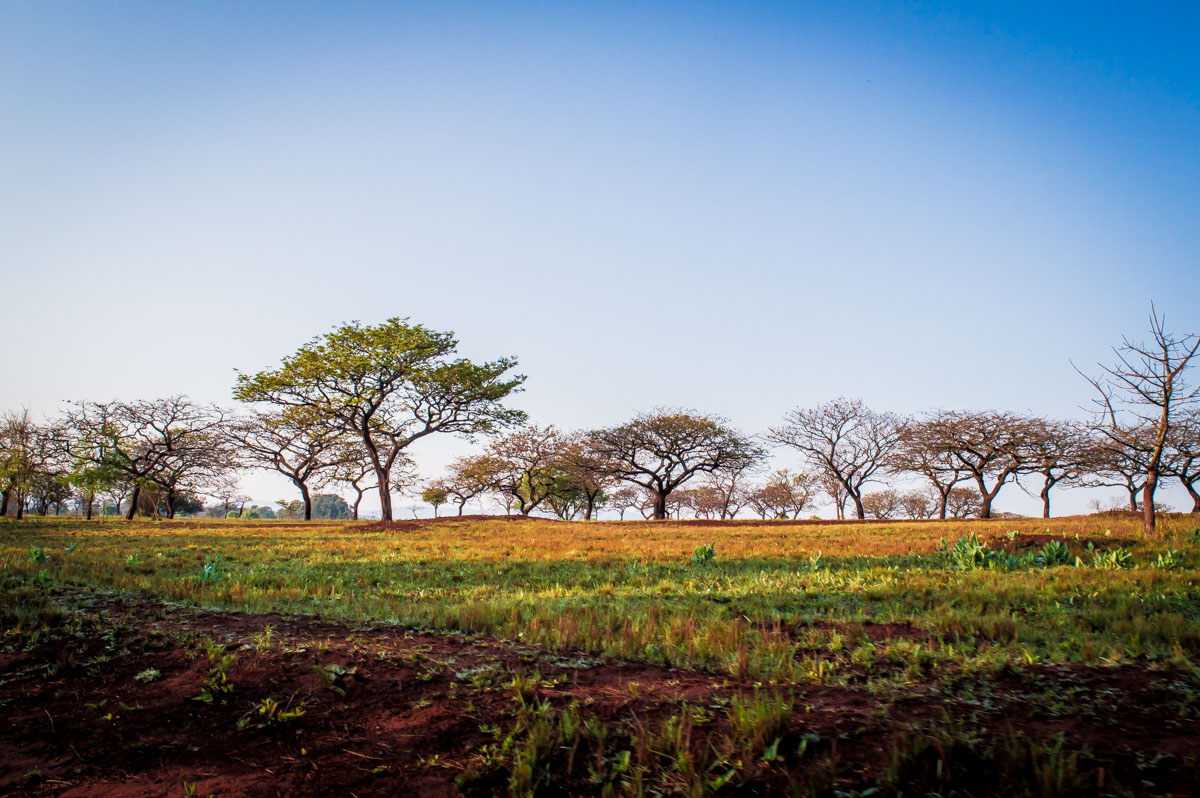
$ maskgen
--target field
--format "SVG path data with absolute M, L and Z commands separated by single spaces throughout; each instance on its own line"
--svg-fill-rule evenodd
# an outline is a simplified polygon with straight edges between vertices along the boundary
M 3 648 L 0 652 L 0 793 L 63 795 L 564 795 L 1200 795 L 1200 532 L 1196 516 L 1167 516 L 1162 540 L 1143 541 L 1138 519 L 1113 515 L 1041 520 L 926 522 L 666 522 L 584 523 L 478 518 L 384 524 L 178 521 L 166 523 L 40 519 L 0 524 Z

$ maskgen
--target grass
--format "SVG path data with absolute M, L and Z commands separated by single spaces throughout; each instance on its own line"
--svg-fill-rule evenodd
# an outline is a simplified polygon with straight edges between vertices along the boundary
M 718 527 L 673 523 L 449 522 L 401 531 L 383 531 L 366 524 L 305 525 L 265 522 L 88 523 L 65 519 L 0 524 L 0 572 L 22 581 L 110 590 L 202 606 L 314 614 L 345 620 L 383 619 L 412 626 L 494 634 L 534 644 L 713 670 L 771 682 L 831 682 L 924 676 L 943 668 L 994 669 L 1033 662 L 1111 664 L 1137 659 L 1195 661 L 1200 651 L 1200 552 L 1190 515 L 1167 518 L 1162 541 L 1140 541 L 1135 519 L 1082 517 L 1050 520 L 787 525 L 741 524 Z M 1049 533 L 1065 538 L 1067 552 L 1050 552 L 1039 542 L 1021 557 L 1021 538 Z M 870 624 L 897 624 L 906 630 L 900 639 L 871 640 Z M 695 552 L 710 546 L 711 555 L 697 563 Z
M 1043 686 L 1043 665 L 1117 666 L 1130 663 L 1184 674 L 1175 716 L 1191 723 L 1200 695 L 1200 539 L 1195 516 L 1166 517 L 1160 540 L 1142 540 L 1137 519 L 1116 516 L 1034 520 L 821 524 L 558 523 L 535 521 L 453 521 L 389 530 L 371 524 L 214 521 L 134 522 L 58 518 L 0 522 L 0 631 L 9 646 L 29 644 L 65 621 L 67 599 L 98 590 L 201 607 L 318 615 L 334 620 L 395 622 L 415 628 L 490 634 L 561 652 L 564 662 L 615 655 L 724 674 L 757 687 L 718 706 L 688 706 L 636 728 L 609 729 L 574 705 L 553 705 L 538 697 L 537 677 L 514 675 L 510 684 L 495 663 L 454 672 L 464 690 L 512 690 L 516 711 L 459 782 L 489 784 L 502 770 L 508 795 L 528 795 L 548 788 L 553 772 L 596 794 L 643 794 L 652 783 L 674 794 L 703 795 L 779 778 L 781 761 L 808 774 L 779 788 L 799 794 L 828 794 L 836 780 L 836 740 L 815 755 L 790 717 L 803 716 L 805 691 L 815 685 L 866 690 L 886 704 L 903 700 L 1002 708 L 1012 695 L 995 687 L 1001 679 L 1021 681 L 1020 692 L 1042 718 L 1077 717 L 1100 724 L 1111 707 L 1058 682 Z M 1019 732 L 980 739 L 976 726 L 948 716 L 887 740 L 891 754 L 875 783 L 886 795 L 920 783 L 927 792 L 944 792 L 1001 774 L 1009 795 L 1097 794 L 1104 764 L 1058 739 L 1026 740 Z M 210 641 L 207 674 L 197 702 L 229 701 L 234 656 Z M 306 710 L 264 699 L 242 720 L 260 726 L 290 724 Z M 354 668 L 317 668 L 328 689 L 341 696 Z M 275 648 L 268 626 L 249 645 L 260 654 Z M 720 743 L 697 744 L 694 730 L 722 728 Z

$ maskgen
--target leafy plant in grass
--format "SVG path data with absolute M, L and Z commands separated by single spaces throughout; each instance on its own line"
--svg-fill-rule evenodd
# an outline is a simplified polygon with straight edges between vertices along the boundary
M 209 584 L 217 581 L 221 577 L 218 568 L 221 561 L 221 555 L 217 554 L 215 558 L 208 558 L 201 569 L 199 580 L 202 584 Z
M 1117 570 L 1132 567 L 1132 554 L 1121 547 L 1108 550 L 1095 552 L 1094 556 L 1093 565 L 1096 568 L 1110 570 Z
M 702 567 L 711 565 L 715 563 L 716 553 L 715 541 L 708 544 L 695 547 L 691 561 L 693 565 L 701 566 Z
M 1185 567 L 1186 556 L 1178 550 L 1171 549 L 1163 553 L 1159 553 L 1153 567 L 1163 570 L 1177 570 Z
M 29 553 L 29 559 L 36 564 L 42 564 L 46 562 L 50 559 L 50 555 L 46 553 L 44 549 L 40 547 L 30 546 Z
M 943 541 L 938 551 L 943 555 L 951 568 L 958 570 L 971 570 L 989 567 L 995 562 L 996 554 L 987 544 L 979 539 L 974 532 L 970 534 L 959 538 L 952 545 L 948 546 Z
M 1068 548 L 1062 541 L 1052 540 L 1045 544 L 1037 556 L 1035 560 L 1038 564 L 1047 567 L 1052 567 L 1070 564 L 1071 560 Z

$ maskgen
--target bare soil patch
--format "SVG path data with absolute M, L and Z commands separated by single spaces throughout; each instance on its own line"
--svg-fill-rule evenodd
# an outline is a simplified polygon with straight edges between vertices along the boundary
M 313 618 L 211 611 L 103 596 L 75 597 L 78 625 L 39 644 L 0 654 L 0 795 L 180 796 L 186 781 L 202 796 L 347 795 L 488 795 L 505 792 L 508 773 L 480 767 L 480 751 L 511 723 L 517 699 L 507 680 L 539 677 L 527 697 L 560 708 L 576 703 L 584 718 L 601 720 L 621 747 L 680 711 L 681 703 L 709 709 L 712 719 L 692 729 L 695 750 L 724 744 L 731 726 L 722 709 L 734 695 L 786 692 L 795 703 L 780 732 L 779 757 L 755 764 L 752 777 L 728 794 L 785 795 L 820 771 L 829 777 L 818 790 L 864 788 L 881 777 L 899 750 L 906 779 L 921 785 L 961 760 L 966 795 L 998 794 L 997 783 L 941 733 L 948 719 L 997 738 L 1063 739 L 1064 751 L 1087 751 L 1074 764 L 1098 793 L 1115 780 L 1138 794 L 1196 795 L 1200 780 L 1194 747 L 1200 733 L 1194 686 L 1184 674 L 1138 664 L 1112 668 L 1042 667 L 989 679 L 964 676 L 913 685 L 902 692 L 815 685 L 760 687 L 724 675 L 674 669 L 651 663 L 599 658 L 588 653 L 545 651 L 486 636 L 439 634 L 383 625 L 347 626 Z M 562 752 L 539 794 L 588 795 L 597 791 L 581 761 L 569 761 Z M 203 642 L 215 641 L 214 651 L 237 656 L 227 675 L 232 688 L 227 701 L 197 702 L 212 667 Z M 304 715 L 259 729 L 254 708 L 267 697 Z M 848 631 L 877 640 L 920 637 L 919 631 L 896 624 L 866 624 Z M 345 670 L 334 686 L 314 668 Z

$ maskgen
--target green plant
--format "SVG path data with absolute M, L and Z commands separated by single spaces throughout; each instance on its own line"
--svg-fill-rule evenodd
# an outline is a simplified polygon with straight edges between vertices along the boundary
M 1056 540 L 1051 540 L 1045 544 L 1035 559 L 1038 564 L 1046 567 L 1050 567 L 1069 564 L 1071 560 L 1068 548 L 1064 542 Z
M 29 559 L 36 564 L 41 564 L 46 562 L 50 559 L 50 555 L 47 554 L 44 549 L 40 547 L 30 546 L 29 551 Z
M 335 663 L 325 666 L 315 665 L 313 669 L 338 696 L 346 696 L 346 679 L 350 677 L 363 678 L 358 672 L 356 665 L 348 668 Z
M 976 534 L 972 531 L 969 535 L 958 538 L 952 545 L 948 546 L 943 541 L 939 550 L 951 567 L 958 570 L 970 570 L 987 567 L 994 562 L 995 554 L 985 542 L 979 540 Z
M 154 668 L 148 668 L 138 673 L 134 678 L 137 682 L 148 683 L 153 682 L 161 678 L 161 672 Z
M 715 563 L 716 553 L 715 541 L 707 544 L 695 547 L 691 561 L 693 565 L 702 566 L 707 566 Z
M 1099 551 L 1094 554 L 1093 566 L 1100 569 L 1117 570 L 1131 567 L 1132 563 L 1132 554 L 1121 547 L 1104 551 Z
M 240 730 L 252 726 L 260 729 L 277 727 L 286 725 L 303 716 L 308 702 L 302 701 L 293 708 L 286 708 L 273 699 L 268 697 L 257 703 L 254 708 L 238 721 L 237 725 Z
M 210 666 L 203 683 L 201 693 L 190 700 L 211 704 L 227 704 L 231 699 L 235 689 L 228 674 L 237 658 L 234 653 L 225 653 L 223 646 L 211 640 L 205 643 L 205 650 Z
M 215 558 L 211 558 L 207 559 L 201 569 L 199 581 L 204 584 L 208 584 L 219 580 L 220 576 L 218 568 L 221 561 L 221 555 L 217 554 Z
M 1163 570 L 1177 570 L 1184 567 L 1186 558 L 1182 552 L 1174 549 L 1171 549 L 1163 553 L 1159 553 L 1153 567 Z

